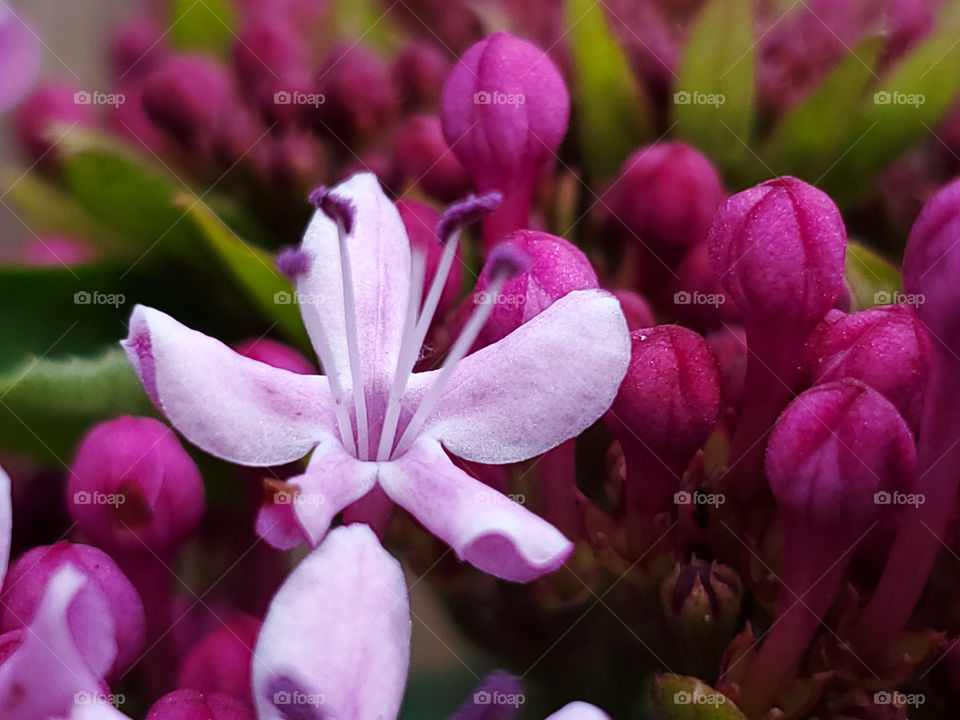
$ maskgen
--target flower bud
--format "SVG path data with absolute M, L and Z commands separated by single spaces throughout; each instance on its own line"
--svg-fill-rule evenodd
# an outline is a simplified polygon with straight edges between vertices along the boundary
M 55 545 L 33 548 L 21 556 L 11 567 L 6 578 L 0 602 L 2 609 L 2 632 L 7 633 L 29 625 L 39 607 L 48 583 L 59 570 L 68 564 L 83 574 L 87 580 L 68 612 L 70 627 L 81 651 L 102 645 L 103 640 L 96 635 L 103 631 L 103 627 L 90 627 L 84 622 L 85 614 L 80 609 L 87 604 L 82 598 L 85 594 L 98 593 L 110 611 L 117 650 L 109 675 L 117 676 L 125 672 L 138 658 L 144 642 L 145 630 L 144 606 L 134 587 L 112 559 L 99 549 L 88 545 L 60 542 Z
M 309 94 L 312 90 L 310 55 L 298 29 L 273 17 L 257 23 L 249 23 L 233 45 L 231 57 L 240 85 L 249 92 L 253 104 L 258 106 L 267 118 L 286 123 L 297 123 L 305 121 L 313 107 L 307 104 L 290 102 L 295 92 Z
M 441 117 L 444 136 L 480 191 L 501 191 L 504 199 L 503 206 L 484 220 L 484 238 L 488 249 L 513 230 L 528 227 L 534 187 L 540 173 L 552 160 L 567 130 L 570 107 L 569 93 L 556 66 L 540 49 L 507 33 L 501 32 L 479 41 L 466 52 L 447 78 L 441 97 Z
M 146 720 L 254 720 L 254 715 L 250 704 L 220 693 L 205 693 L 197 690 L 181 689 L 169 693 L 158 700 L 147 713 Z
M 710 263 L 708 243 L 702 242 L 691 249 L 684 257 L 677 267 L 672 300 L 676 315 L 683 324 L 706 331 L 728 322 L 739 322 L 740 315 L 736 306 L 725 292 L 717 274 Z
M 643 328 L 652 327 L 655 323 L 653 312 L 647 300 L 637 293 L 622 288 L 610 291 L 619 301 L 627 322 L 628 328 L 631 332 Z
M 695 671 L 708 670 L 714 667 L 722 651 L 734 633 L 740 615 L 743 592 L 742 581 L 734 570 L 715 561 L 711 563 L 694 558 L 688 563 L 678 563 L 671 574 L 665 578 L 660 588 L 661 605 L 666 619 L 681 648 L 688 648 L 693 651 L 685 653 L 687 661 L 695 661 L 699 666 Z
M 143 104 L 149 118 L 163 131 L 187 150 L 209 152 L 214 138 L 218 136 L 224 124 L 229 122 L 237 103 L 234 93 L 233 78 L 225 67 L 204 55 L 196 54 L 175 54 L 163 59 L 147 76 L 143 91 Z
M 487 263 L 477 282 L 472 302 L 493 302 L 494 308 L 480 334 L 478 342 L 482 346 L 496 342 L 550 306 L 555 301 L 572 291 L 597 288 L 598 282 L 596 274 L 586 255 L 567 240 L 542 232 L 521 229 L 504 240 L 502 245 L 530 259 L 530 266 L 507 280 L 496 296 L 490 296 L 489 291 L 495 283 L 493 263 Z
M 716 359 L 720 374 L 724 405 L 728 408 L 739 408 L 743 399 L 747 361 L 747 348 L 745 332 L 738 326 L 727 325 L 706 336 L 706 341 Z
M 272 141 L 270 176 L 274 182 L 282 186 L 295 188 L 298 192 L 304 189 L 316 187 L 326 178 L 327 159 L 323 144 L 311 133 L 305 130 L 291 129 L 277 135 Z
M 14 131 L 21 149 L 30 161 L 35 161 L 45 157 L 53 150 L 57 136 L 73 126 L 84 128 L 91 128 L 97 126 L 97 114 L 95 106 L 88 103 L 78 102 L 78 94 L 82 92 L 76 86 L 63 82 L 52 82 L 37 88 L 23 103 L 14 116 Z
M 439 100 L 439 91 L 450 69 L 450 63 L 447 55 L 440 51 L 434 44 L 423 42 L 413 42 L 395 60 L 393 71 L 394 81 L 399 88 L 402 110 L 406 112 L 431 109 L 435 107 Z
M 425 258 L 425 269 L 423 295 L 424 299 L 435 275 L 443 252 L 443 247 L 435 232 L 441 216 L 437 211 L 427 204 L 413 200 L 399 200 L 396 205 L 406 230 L 412 249 L 423 253 Z M 456 304 L 463 282 L 463 264 L 458 248 L 443 290 L 436 313 L 436 318 L 441 318 Z
M 291 372 L 307 375 L 316 374 L 316 369 L 300 352 L 285 344 L 268 338 L 251 338 L 235 346 L 234 350 L 241 355 Z
M 389 68 L 383 59 L 365 45 L 355 44 L 351 46 L 342 45 L 333 47 L 313 83 L 324 97 L 324 102 L 317 107 L 315 114 L 321 129 L 340 138 L 351 145 L 362 144 L 380 134 L 390 125 L 397 108 L 398 100 L 395 88 L 391 80 Z
M 156 63 L 169 51 L 165 43 L 165 31 L 150 16 L 145 15 L 136 17 L 119 28 L 112 40 L 110 50 L 110 62 L 114 73 L 119 79 L 144 77 Z
M 714 214 L 726 196 L 718 172 L 703 154 L 689 145 L 678 142 L 668 142 L 640 148 L 626 160 L 615 183 L 611 205 L 614 213 L 643 244 L 649 246 L 655 253 L 664 251 L 678 257 L 693 246 L 706 240 Z
M 421 187 L 428 194 L 446 202 L 451 202 L 465 195 L 469 190 L 470 182 L 464 167 L 446 144 L 438 118 L 430 115 L 417 115 L 408 119 L 398 128 L 395 140 L 394 175 L 399 186 L 405 188 L 412 185 Z
M 204 488 L 199 471 L 170 428 L 153 419 L 124 416 L 95 426 L 83 439 L 73 464 L 68 486 L 68 507 L 81 532 L 98 545 L 113 552 L 166 554 L 175 551 L 195 530 L 204 512 Z
M 830 312 L 807 341 L 807 369 L 814 382 L 828 382 L 848 377 L 860 380 L 879 392 L 894 404 L 915 433 L 919 427 L 930 363 L 931 341 L 927 331 L 910 306 L 894 305 L 874 308 L 848 315 L 836 310 Z
M 246 703 L 252 703 L 251 686 L 251 676 L 253 652 L 260 629 L 260 620 L 238 612 L 201 640 L 190 652 L 180 667 L 178 688 L 199 690 L 205 693 L 219 693 L 233 697 Z
M 95 258 L 97 253 L 90 245 L 81 239 L 58 235 L 36 236 L 28 241 L 23 252 L 22 261 L 25 265 L 33 267 L 68 267 L 86 264 Z

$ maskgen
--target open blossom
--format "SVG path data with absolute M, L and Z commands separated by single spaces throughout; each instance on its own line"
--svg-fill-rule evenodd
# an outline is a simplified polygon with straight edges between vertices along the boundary
M 157 309 L 136 307 L 124 346 L 151 400 L 187 438 L 210 454 L 241 465 L 270 466 L 293 461 L 313 451 L 305 473 L 288 481 L 292 496 L 282 501 L 312 545 L 320 542 L 337 513 L 360 500 L 384 496 L 408 510 L 424 527 L 450 545 L 459 558 L 503 579 L 525 582 L 559 567 L 572 550 L 572 544 L 548 523 L 457 468 L 446 453 L 474 462 L 505 465 L 546 452 L 590 426 L 610 406 L 626 370 L 631 349 L 625 320 L 616 298 L 600 289 L 570 292 L 498 342 L 467 356 L 494 306 L 479 302 L 439 370 L 412 372 L 453 260 L 460 222 L 474 218 L 486 199 L 472 198 L 448 211 L 437 230 L 446 250 L 421 309 L 423 259 L 412 253 L 400 216 L 372 174 L 359 174 L 334 189 L 317 191 L 312 198 L 318 207 L 301 246 L 296 283 L 303 319 L 327 375 L 297 375 L 242 357 L 218 341 L 183 326 Z M 525 259 L 509 248 L 488 258 L 489 297 L 496 298 L 509 278 L 524 267 Z

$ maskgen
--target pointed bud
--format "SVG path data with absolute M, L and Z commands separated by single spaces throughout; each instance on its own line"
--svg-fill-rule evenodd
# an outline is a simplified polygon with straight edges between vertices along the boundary
M 125 416 L 95 426 L 83 439 L 72 467 L 68 488 L 68 510 L 82 533 L 98 545 L 113 552 L 163 554 L 175 551 L 195 530 L 204 512 L 204 488 L 198 469 L 171 429 L 154 419 Z
M 393 77 L 400 90 L 402 109 L 406 112 L 431 109 L 435 107 L 439 100 L 439 91 L 450 70 L 449 56 L 440 50 L 435 44 L 423 42 L 413 42 L 396 58 L 393 69 Z
M 493 265 L 488 261 L 477 282 L 473 299 L 493 303 L 494 308 L 479 337 L 479 344 L 487 345 L 499 340 L 570 292 L 598 287 L 597 276 L 585 254 L 566 240 L 543 232 L 524 230 L 511 234 L 497 249 L 513 249 L 529 258 L 529 266 L 504 283 L 496 297 L 488 297 L 494 282 Z
M 308 104 L 291 102 L 294 93 L 308 94 L 312 91 L 311 64 L 308 50 L 298 29 L 275 17 L 255 23 L 248 23 L 234 44 L 231 53 L 232 64 L 241 86 L 266 117 L 273 121 L 293 124 L 304 122 L 314 107 Z
M 434 278 L 443 252 L 443 246 L 434 232 L 442 215 L 429 205 L 413 200 L 399 200 L 396 205 L 406 230 L 412 249 L 423 253 L 425 258 L 424 297 Z M 464 265 L 458 248 L 443 290 L 436 313 L 437 318 L 443 318 L 457 301 L 463 282 Z
M 680 142 L 668 142 L 640 148 L 626 160 L 616 181 L 611 205 L 614 214 L 639 240 L 656 252 L 665 252 L 678 256 L 691 247 L 706 240 L 714 214 L 725 198 L 720 176 L 710 161 L 695 148 Z
M 141 599 L 131 583 L 112 559 L 99 549 L 88 545 L 60 542 L 53 546 L 35 547 L 21 556 L 11 567 L 6 577 L 3 594 L 0 598 L 0 605 L 3 609 L 1 630 L 6 633 L 29 625 L 38 609 L 49 580 L 68 564 L 84 575 L 86 582 L 69 610 L 70 626 L 82 651 L 101 646 L 104 641 L 96 635 L 104 628 L 88 626 L 82 608 L 89 603 L 82 599 L 89 594 L 100 595 L 100 602 L 106 603 L 112 620 L 116 654 L 111 668 L 106 669 L 111 676 L 120 676 L 138 659 L 144 643 L 146 619 Z
M 724 405 L 728 408 L 739 408 L 742 402 L 744 391 L 747 362 L 747 348 L 745 332 L 738 326 L 727 325 L 706 336 L 706 341 L 716 360 L 720 374 Z
M 182 689 L 169 693 L 158 700 L 147 713 L 146 720 L 254 720 L 254 714 L 249 704 L 227 695 L 216 693 L 204 693 L 196 690 Z
M 190 652 L 180 667 L 178 684 L 180 688 L 197 690 L 206 693 L 222 693 L 252 705 L 253 699 L 251 693 L 251 674 L 253 654 L 261 623 L 256 618 L 238 612 L 202 639 Z
M 119 28 L 111 42 L 110 53 L 111 66 L 116 77 L 121 81 L 144 77 L 158 61 L 162 59 L 169 51 L 165 36 L 165 29 L 147 15 L 142 15 L 132 19 Z
M 873 308 L 848 315 L 837 310 L 831 311 L 807 341 L 807 369 L 814 383 L 833 381 L 848 377 L 860 380 L 881 393 L 896 406 L 915 433 L 919 427 L 930 365 L 931 340 L 927 331 L 910 306 L 894 305 Z
M 510 232 L 528 226 L 534 187 L 540 173 L 551 162 L 567 130 L 570 107 L 569 93 L 556 66 L 540 49 L 507 33 L 501 32 L 483 39 L 468 50 L 447 78 L 441 97 L 441 119 L 445 138 L 480 191 L 497 190 L 503 192 L 505 205 L 484 223 L 485 242 L 489 248 Z
M 24 101 L 14 116 L 14 131 L 21 149 L 31 162 L 43 158 L 48 161 L 56 159 L 48 154 L 55 150 L 55 142 L 58 136 L 72 127 L 92 128 L 97 126 L 97 114 L 95 106 L 83 101 L 83 91 L 73 85 L 63 82 L 55 82 L 41 85 Z
M 394 171 L 395 182 L 401 187 L 417 186 L 430 195 L 444 202 L 450 202 L 466 194 L 470 187 L 469 177 L 458 159 L 450 150 L 443 136 L 438 118 L 431 115 L 415 115 L 407 120 L 398 128 L 395 140 Z

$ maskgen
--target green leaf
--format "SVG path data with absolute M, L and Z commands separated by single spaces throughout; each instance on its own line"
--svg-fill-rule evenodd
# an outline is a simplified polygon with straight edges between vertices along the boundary
M 177 0 L 173 3 L 170 35 L 174 47 L 186 50 L 203 50 L 220 57 L 226 57 L 236 37 L 235 30 L 237 23 L 236 12 L 231 0 Z
M 615 175 L 627 155 L 653 134 L 653 114 L 646 94 L 631 72 L 626 56 L 612 35 L 603 4 L 587 0 L 569 0 L 567 6 L 567 24 L 573 61 L 579 142 L 584 163 L 594 180 L 606 180 Z
M 793 175 L 815 182 L 830 169 L 842 151 L 841 146 L 855 114 L 874 79 L 874 69 L 881 44 L 881 38 L 873 37 L 849 54 L 803 102 L 787 114 L 770 135 L 761 154 L 766 164 L 779 175 Z M 763 167 L 763 178 L 770 173 Z
M 746 716 L 741 712 L 731 700 L 721 693 L 694 677 L 660 673 L 654 678 L 652 697 L 653 705 L 665 720 L 747 720 Z
M 345 2 L 338 2 L 334 5 L 336 14 L 335 19 L 336 30 L 339 37 L 348 41 L 352 46 L 360 37 L 365 44 L 382 52 L 398 48 L 402 44 L 402 39 L 391 21 L 394 13 L 384 12 L 384 6 L 376 0 L 349 0 Z
M 853 241 L 848 241 L 845 263 L 845 280 L 851 294 L 851 310 L 857 311 L 878 305 L 889 304 L 894 301 L 902 286 L 902 275 L 895 265 L 860 243 Z
M 78 439 L 95 423 L 123 414 L 152 414 L 151 406 L 140 383 L 122 350 L 117 347 L 109 349 L 94 357 L 59 360 L 28 358 L 17 368 L 0 376 L 0 445 L 9 449 L 27 453 L 44 460 L 62 463 L 69 462 Z
M 754 82 L 756 54 L 752 28 L 752 14 L 749 0 L 709 0 L 693 25 L 688 42 L 683 51 L 673 102 L 678 135 L 702 149 L 728 171 L 736 169 L 746 156 L 752 129 Z
M 825 178 L 825 188 L 842 200 L 854 199 L 863 190 L 872 186 L 872 180 L 881 169 L 931 133 L 951 105 L 960 87 L 960 44 L 956 41 L 960 33 L 960 5 L 948 2 L 941 15 L 935 31 L 909 53 L 875 89 L 875 93 L 862 98 L 856 121 L 839 149 L 844 154 L 837 165 Z
M 189 194 L 181 194 L 176 201 L 177 205 L 185 211 L 200 232 L 207 246 L 222 263 L 234 279 L 266 317 L 273 319 L 288 338 L 304 349 L 310 349 L 310 344 L 294 296 L 293 285 L 275 268 L 275 258 L 270 254 L 244 241 L 234 232 L 206 205 Z

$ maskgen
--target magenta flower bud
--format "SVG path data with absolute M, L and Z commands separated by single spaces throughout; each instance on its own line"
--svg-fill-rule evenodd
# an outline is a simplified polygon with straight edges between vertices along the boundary
M 613 212 L 639 241 L 657 253 L 665 252 L 677 258 L 693 246 L 706 240 L 714 214 L 725 198 L 720 176 L 710 161 L 695 148 L 681 142 L 667 142 L 640 148 L 625 161 L 615 185 L 611 204 Z
M 256 720 L 250 702 L 244 702 L 228 695 L 217 693 L 207 693 L 190 689 L 180 689 L 169 693 L 158 700 L 147 713 L 146 720 Z
M 708 330 L 729 322 L 740 323 L 740 315 L 736 306 L 725 292 L 718 276 L 711 264 L 709 254 L 709 243 L 702 242 L 690 249 L 676 268 L 676 275 L 672 300 L 676 315 L 681 322 L 697 329 Z
M 315 114 L 320 128 L 350 143 L 363 143 L 379 135 L 391 124 L 398 105 L 397 91 L 392 81 L 389 67 L 383 59 L 362 43 L 350 46 L 338 45 L 330 51 L 314 82 L 324 101 L 317 106 Z
M 424 253 L 425 261 L 425 273 L 422 299 L 426 297 L 427 292 L 436 274 L 444 249 L 443 245 L 436 234 L 436 228 L 441 216 L 435 209 L 424 203 L 413 200 L 400 200 L 396 204 L 412 247 L 418 251 Z M 435 316 L 442 319 L 457 301 L 463 282 L 464 265 L 458 248 L 442 291 Z
M 767 475 L 781 514 L 784 530 L 783 558 L 776 620 L 766 635 L 741 688 L 741 707 L 750 717 L 762 715 L 791 684 L 816 629 L 830 607 L 857 544 L 877 525 L 892 508 L 882 497 L 910 491 L 914 483 L 916 458 L 912 434 L 896 408 L 876 391 L 858 380 L 847 379 L 816 386 L 797 397 L 780 416 L 770 437 L 766 460 Z
M 530 258 L 530 266 L 506 281 L 495 297 L 489 292 L 496 280 L 494 263 L 488 262 L 481 273 L 471 299 L 473 303 L 492 303 L 494 308 L 479 336 L 478 344 L 482 346 L 496 342 L 550 306 L 555 301 L 572 291 L 597 288 L 598 282 L 596 274 L 586 255 L 567 240 L 542 232 L 521 229 L 511 235 L 500 244 Z
M 683 472 L 695 453 L 704 443 L 717 422 L 720 408 L 720 382 L 714 359 L 703 338 L 691 330 L 676 325 L 662 325 L 631 332 L 632 352 L 626 376 L 612 405 L 604 419 L 623 449 L 627 473 L 623 497 L 623 508 L 626 520 L 628 552 L 638 558 L 647 548 L 652 518 L 671 509 Z
M 807 368 L 813 382 L 826 382 L 851 377 L 862 381 L 882 394 L 896 406 L 909 426 L 916 432 L 919 427 L 930 364 L 931 342 L 928 332 L 910 306 L 894 305 L 874 308 L 848 315 L 834 309 L 815 330 L 807 342 Z
M 178 684 L 180 688 L 197 690 L 206 693 L 218 693 L 230 696 L 247 703 L 253 703 L 251 677 L 253 653 L 261 623 L 253 617 L 239 612 L 210 633 L 193 648 L 180 667 Z
M 470 180 L 463 166 L 447 145 L 442 132 L 439 119 L 431 115 L 415 115 L 407 120 L 398 128 L 395 140 L 394 175 L 400 187 L 418 186 L 430 195 L 446 202 L 451 202 L 466 194 L 470 187 Z
M 81 90 L 75 86 L 64 82 L 54 82 L 39 87 L 24 101 L 14 116 L 14 131 L 21 149 L 30 161 L 35 161 L 47 155 L 53 148 L 58 135 L 74 125 L 83 128 L 94 128 L 97 124 L 97 113 L 94 105 L 80 101 Z
M 762 482 L 764 440 L 773 422 L 796 390 L 803 374 L 800 359 L 806 338 L 842 295 L 846 234 L 842 218 L 833 201 L 821 191 L 793 177 L 773 179 L 730 197 L 718 211 L 710 231 L 710 260 L 725 290 L 740 312 L 749 347 L 745 397 L 738 429 L 734 437 L 729 466 L 735 469 L 724 482 L 746 500 Z
M 102 645 L 102 639 L 96 636 L 103 628 L 89 626 L 85 621 L 83 596 L 92 593 L 99 594 L 110 611 L 117 650 L 109 675 L 116 676 L 125 672 L 138 659 L 144 643 L 145 623 L 144 607 L 134 587 L 117 565 L 107 554 L 92 546 L 59 541 L 56 545 L 33 548 L 21 556 L 11 567 L 6 578 L 0 602 L 2 609 L 2 631 L 7 633 L 29 625 L 38 609 L 48 583 L 60 569 L 69 564 L 84 575 L 87 581 L 68 610 L 70 630 L 74 633 L 77 646 L 84 652 Z
M 570 107 L 569 94 L 559 71 L 542 50 L 507 33 L 501 32 L 483 39 L 468 50 L 448 76 L 441 97 L 441 118 L 445 139 L 481 191 L 499 190 L 505 199 L 501 208 L 484 219 L 484 241 L 490 248 L 512 231 L 529 226 L 529 218 L 535 184 L 541 172 L 552 160 L 567 130 Z
M 68 487 L 68 510 L 84 535 L 100 546 L 113 552 L 166 554 L 175 551 L 195 530 L 204 512 L 204 487 L 199 471 L 170 428 L 154 419 L 125 416 L 95 426 L 83 439 L 72 467 Z
M 740 408 L 743 399 L 748 355 L 747 351 L 746 336 L 742 328 L 738 326 L 726 325 L 706 336 L 706 341 L 716 360 L 720 373 L 724 407 L 729 408 Z
M 620 289 L 610 291 L 619 301 L 630 331 L 651 327 L 655 324 L 654 314 L 647 300 L 639 294 L 629 290 Z
M 433 109 L 439 101 L 440 89 L 450 70 L 451 66 L 448 55 L 433 44 L 424 42 L 412 42 L 395 60 L 393 68 L 393 77 L 399 88 L 402 109 L 407 112 Z
M 316 369 L 308 359 L 301 353 L 288 345 L 266 338 L 251 338 L 234 347 L 235 351 L 241 355 L 251 358 L 275 367 L 306 375 L 316 374 Z
M 225 123 L 229 122 L 236 104 L 232 77 L 225 67 L 204 55 L 196 54 L 175 54 L 163 59 L 146 77 L 143 92 L 143 104 L 149 118 L 170 137 L 188 150 L 209 152 L 211 144 Z
M 295 92 L 308 95 L 312 92 L 311 61 L 300 29 L 276 18 L 271 18 L 255 23 L 249 23 L 232 47 L 232 63 L 237 75 L 240 86 L 250 93 L 254 104 L 258 106 L 268 118 L 287 123 L 297 123 L 305 120 L 313 109 L 310 104 L 293 101 Z
M 110 52 L 110 60 L 113 71 L 120 80 L 143 77 L 160 60 L 169 52 L 165 39 L 165 30 L 150 17 L 145 15 L 136 17 L 118 29 L 111 43 Z
M 28 241 L 23 251 L 22 262 L 30 267 L 68 267 L 82 265 L 92 261 L 97 255 L 96 250 L 87 243 L 81 239 L 58 235 L 36 236 Z

